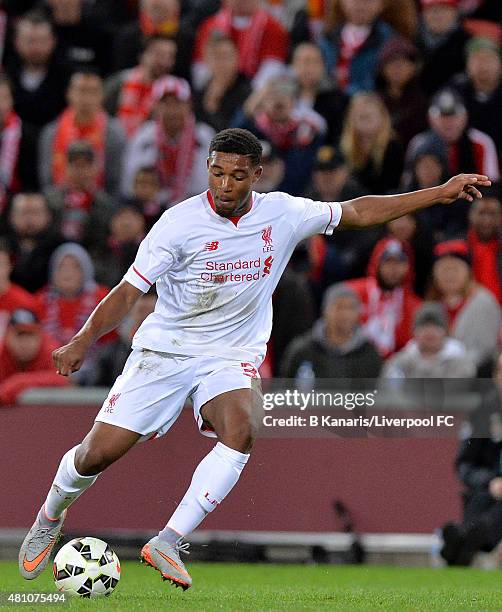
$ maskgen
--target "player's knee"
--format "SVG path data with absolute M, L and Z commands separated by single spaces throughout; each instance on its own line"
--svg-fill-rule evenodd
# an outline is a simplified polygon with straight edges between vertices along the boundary
M 90 476 L 98 474 L 108 467 L 114 461 L 100 449 L 81 444 L 75 455 L 75 470 L 82 476 Z
M 225 431 L 221 441 L 231 448 L 240 452 L 246 453 L 250 451 L 256 438 L 258 431 L 258 425 L 250 418 L 242 421 L 237 425 Z

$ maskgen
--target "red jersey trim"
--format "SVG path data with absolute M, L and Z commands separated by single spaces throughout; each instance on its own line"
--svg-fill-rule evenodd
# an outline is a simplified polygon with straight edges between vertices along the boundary
M 208 201 L 213 211 L 217 214 L 218 214 L 216 210 L 213 198 L 211 193 L 208 189 L 207 194 Z M 244 215 L 240 216 L 234 217 L 226 217 L 237 227 L 238 222 Z M 251 210 L 253 206 L 253 198 L 251 193 L 251 206 L 249 210 L 246 214 L 248 214 Z
M 330 204 L 328 202 L 328 204 L 330 211 L 330 219 L 323 233 L 326 234 L 327 230 L 328 230 L 330 225 L 331 225 L 333 217 L 333 210 Z
M 151 286 L 154 284 L 151 282 L 137 270 L 135 266 L 133 264 L 133 271 L 143 280 L 149 285 Z

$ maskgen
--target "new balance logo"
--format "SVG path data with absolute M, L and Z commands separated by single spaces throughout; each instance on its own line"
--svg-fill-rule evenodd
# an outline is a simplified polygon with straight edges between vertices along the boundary
M 104 410 L 104 413 L 113 413 L 114 411 L 115 406 L 118 400 L 121 395 L 121 393 L 117 393 L 109 397 L 107 406 Z
M 271 235 L 272 231 L 272 227 L 271 225 L 262 230 L 262 239 L 264 242 L 263 248 L 263 252 L 269 252 L 274 250 L 273 243 Z
M 219 245 L 219 241 L 210 241 L 212 242 L 207 242 L 205 245 L 204 251 L 214 251 L 218 249 Z

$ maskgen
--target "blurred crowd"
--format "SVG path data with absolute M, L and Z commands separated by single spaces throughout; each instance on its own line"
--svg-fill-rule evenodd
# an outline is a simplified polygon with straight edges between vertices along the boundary
M 13 403 L 25 388 L 50 385 L 110 385 L 122 368 L 135 330 L 154 307 L 155 295 L 146 295 L 118 331 L 103 338 L 93 349 L 83 369 L 69 381 L 55 376 L 50 357 L 51 349 L 68 341 L 132 263 L 138 244 L 165 209 L 207 188 L 205 159 L 212 135 L 225 127 L 246 127 L 262 140 L 264 173 L 258 191 L 279 190 L 328 202 L 430 187 L 461 171 L 486 174 L 495 182 L 480 201 L 435 207 L 367 231 L 337 231 L 332 237 L 317 236 L 299 245 L 274 296 L 274 328 L 262 374 L 301 379 L 358 377 L 489 377 L 501 348 L 502 276 L 500 162 L 502 154 L 502 3 L 498 0 L 28 0 L 0 0 L 0 403 Z

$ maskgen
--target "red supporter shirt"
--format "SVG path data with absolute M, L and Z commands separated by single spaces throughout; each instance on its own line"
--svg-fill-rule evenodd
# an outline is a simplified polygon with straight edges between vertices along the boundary
M 245 50 L 245 41 L 247 34 L 247 29 L 239 30 L 232 26 L 229 33 L 238 48 L 240 69 L 247 76 L 251 78 L 255 76 L 259 69 L 262 62 L 267 59 L 274 59 L 284 62 L 287 56 L 289 41 L 288 33 L 279 21 L 268 15 L 261 37 L 258 54 L 254 59 L 254 69 L 248 71 L 245 67 L 249 64 L 249 58 L 243 57 L 243 50 Z M 193 61 L 203 61 L 204 51 L 205 46 L 211 32 L 218 29 L 220 13 L 218 13 L 204 21 L 197 33 Z

